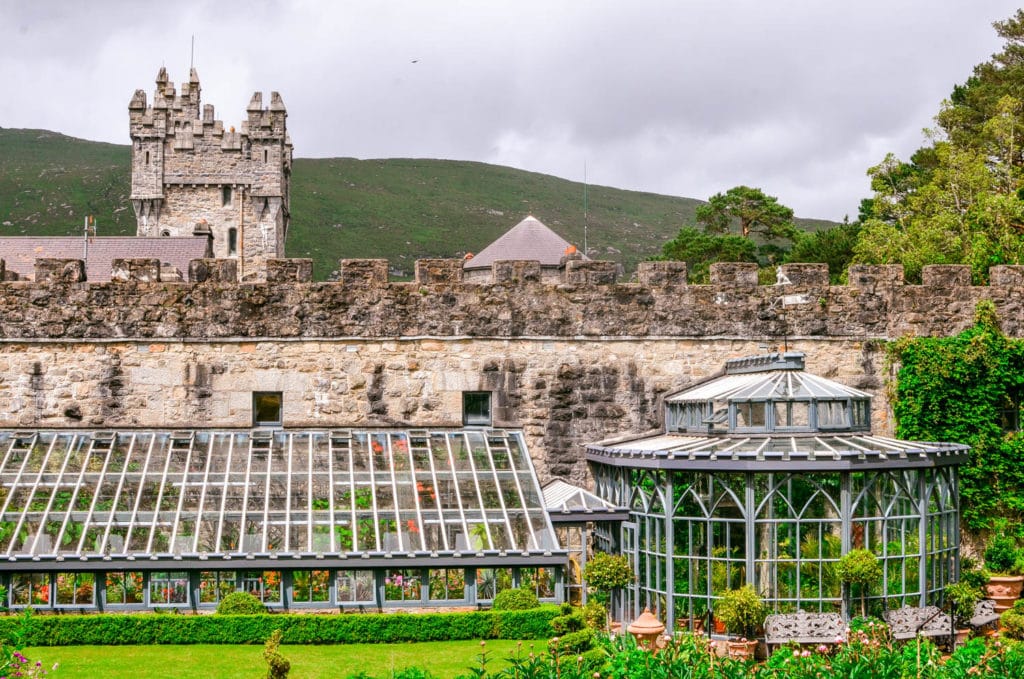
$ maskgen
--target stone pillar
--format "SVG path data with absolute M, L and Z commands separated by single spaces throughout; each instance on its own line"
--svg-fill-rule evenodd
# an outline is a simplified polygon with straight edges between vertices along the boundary
M 567 260 L 563 274 L 563 282 L 567 284 L 582 284 L 603 285 L 614 284 L 617 278 L 618 266 L 617 262 L 584 260 Z
M 654 287 L 663 287 L 687 284 L 688 268 L 686 262 L 678 261 L 645 261 L 638 264 L 637 277 L 639 284 Z
M 384 259 L 344 259 L 339 262 L 340 281 L 347 287 L 364 288 L 385 287 L 388 283 L 388 261 Z
M 536 260 L 502 260 L 492 263 L 492 282 L 497 283 L 511 283 L 538 282 L 542 280 L 542 271 L 540 262 Z
M 1024 286 L 1024 266 L 1018 265 L 999 265 L 991 267 L 989 271 L 990 283 L 991 286 L 1005 287 L 1020 287 Z
M 312 259 L 298 258 L 271 258 L 266 260 L 266 283 L 307 283 L 312 281 L 312 272 L 313 266 Z
M 87 281 L 84 261 L 80 259 L 66 259 L 44 258 L 35 260 L 35 282 L 78 283 Z
M 848 268 L 848 284 L 853 288 L 867 292 L 880 294 L 904 285 L 904 270 L 902 265 L 853 265 Z
M 420 285 L 431 285 L 435 284 L 446 285 L 454 285 L 463 282 L 463 259 L 421 259 L 415 261 L 415 282 Z
M 758 284 L 758 264 L 742 262 L 717 262 L 710 264 L 709 271 L 710 284 L 714 286 L 737 288 L 756 288 Z
M 945 288 L 956 287 L 968 287 L 971 283 L 971 274 L 970 267 L 966 265 L 925 265 L 922 269 L 922 285 L 929 287 Z
M 780 265 L 779 270 L 792 286 L 815 287 L 825 287 L 829 285 L 829 272 L 827 264 L 811 263 L 791 263 Z
M 111 267 L 111 281 L 157 282 L 161 281 L 161 264 L 158 258 L 131 258 L 129 259 L 113 259 Z
M 223 259 L 204 258 L 189 261 L 188 280 L 193 283 L 202 283 L 206 282 L 215 283 L 238 282 L 238 261 L 234 259 Z

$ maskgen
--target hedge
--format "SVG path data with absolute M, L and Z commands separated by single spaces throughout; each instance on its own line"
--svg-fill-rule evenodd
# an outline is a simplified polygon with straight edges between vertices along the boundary
M 458 613 L 330 614 L 188 615 L 144 614 L 93 614 L 76 616 L 34 615 L 27 623 L 26 646 L 93 645 L 210 644 L 263 644 L 275 629 L 282 629 L 284 644 L 392 643 L 397 642 L 489 639 L 544 639 L 552 636 L 551 620 L 559 614 L 558 606 L 548 605 L 528 611 L 479 611 Z M 22 617 L 0 617 L 0 638 L 9 640 L 22 623 Z

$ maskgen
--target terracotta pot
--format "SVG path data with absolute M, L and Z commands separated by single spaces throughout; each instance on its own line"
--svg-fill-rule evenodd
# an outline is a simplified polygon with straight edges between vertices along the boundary
M 1020 596 L 1022 588 L 1024 585 L 1024 576 L 991 576 L 986 586 L 987 597 L 995 601 L 995 612 L 1000 613 L 1012 607 L 1014 603 Z
M 738 660 L 753 660 L 759 643 L 757 640 L 750 641 L 743 641 L 729 640 L 727 643 L 727 651 L 730 658 Z
M 705 620 L 703 617 L 691 618 L 692 628 L 693 634 L 698 635 L 703 635 L 704 633 Z
M 724 622 L 716 618 L 714 621 L 714 632 L 717 634 L 725 634 L 726 630 Z
M 956 630 L 955 637 L 955 645 L 959 646 L 963 645 L 967 641 L 971 631 L 968 627 L 968 629 L 960 629 Z

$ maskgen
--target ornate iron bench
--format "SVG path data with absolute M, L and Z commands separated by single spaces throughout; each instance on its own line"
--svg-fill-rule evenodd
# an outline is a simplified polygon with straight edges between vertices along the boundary
M 773 647 L 789 643 L 806 644 L 829 644 L 842 643 L 847 640 L 847 627 L 839 613 L 807 613 L 802 611 L 791 614 L 775 614 L 767 616 L 764 624 L 766 645 L 770 654 Z
M 883 613 L 883 620 L 889 625 L 891 634 L 894 640 L 901 641 L 912 639 L 919 635 L 933 639 L 938 643 L 949 643 L 952 626 L 950 617 L 935 606 L 915 607 L 906 606 L 901 608 L 888 610 Z
M 994 628 L 1000 618 L 1000 614 L 995 611 L 995 601 L 991 599 L 983 599 L 977 603 L 974 610 L 974 614 L 969 621 L 970 628 L 976 632 L 980 631 L 986 627 L 990 627 Z

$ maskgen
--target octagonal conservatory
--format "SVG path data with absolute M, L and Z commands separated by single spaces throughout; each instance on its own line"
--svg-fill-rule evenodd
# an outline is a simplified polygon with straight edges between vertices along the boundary
M 960 444 L 908 442 L 870 434 L 870 395 L 805 372 L 803 354 L 787 353 L 730 360 L 723 375 L 666 398 L 666 433 L 615 439 L 586 446 L 598 495 L 630 510 L 630 519 L 623 524 L 620 547 L 634 562 L 639 581 L 623 603 L 627 620 L 648 605 L 673 628 L 705 615 L 724 592 L 750 582 L 775 611 L 847 611 L 836 566 L 842 554 L 861 547 L 875 552 L 883 566 L 883 580 L 874 588 L 871 609 L 933 603 L 959 568 L 958 466 L 966 461 L 968 448 Z

